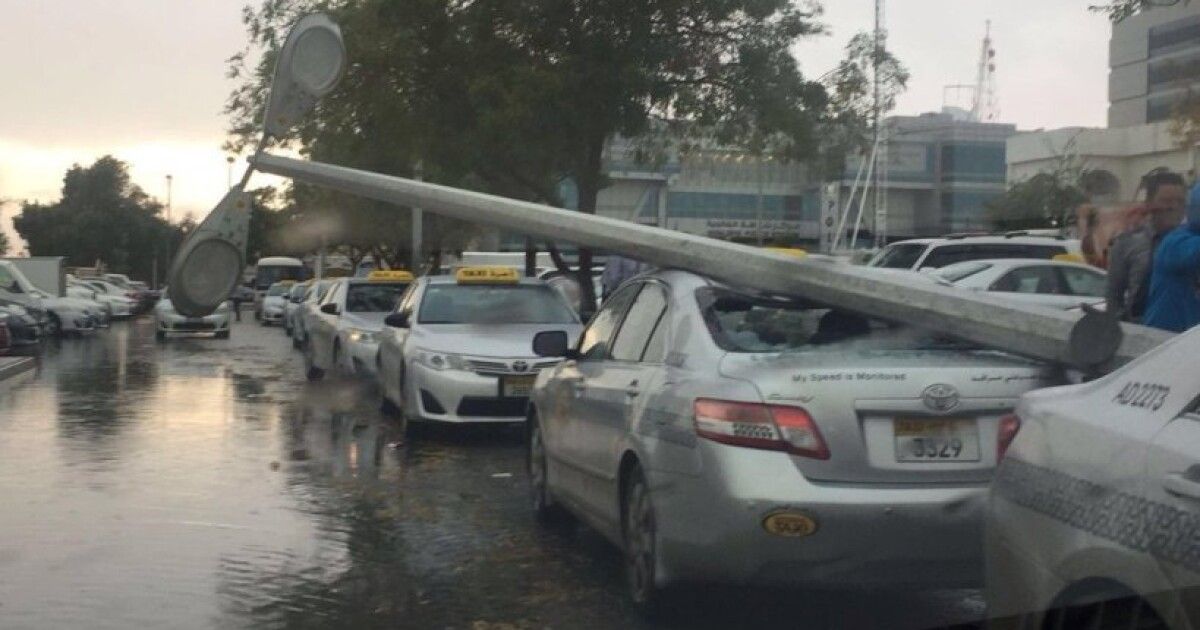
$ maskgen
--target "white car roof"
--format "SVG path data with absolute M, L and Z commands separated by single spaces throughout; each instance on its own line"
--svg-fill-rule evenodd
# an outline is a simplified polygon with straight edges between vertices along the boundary
M 948 265 L 939 269 L 939 272 L 946 269 L 960 265 L 977 264 L 988 264 L 998 267 L 1039 266 L 1053 266 L 1085 269 L 1103 274 L 1107 274 L 1105 270 L 1094 266 L 1083 263 L 1032 258 L 1002 258 L 998 259 L 981 259 L 965 261 Z
M 912 239 L 894 242 L 889 245 L 912 244 L 935 244 L 939 245 L 946 244 L 1001 244 L 1008 243 L 1050 245 L 1060 245 L 1065 248 L 1071 243 L 1073 239 L 1046 236 L 1026 235 L 1015 235 L 1011 236 L 999 235 L 990 235 L 986 236 L 971 236 L 957 237 Z

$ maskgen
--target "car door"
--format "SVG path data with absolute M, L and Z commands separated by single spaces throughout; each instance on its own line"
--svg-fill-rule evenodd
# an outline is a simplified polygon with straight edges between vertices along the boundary
M 1103 301 L 1105 297 L 1107 275 L 1097 270 L 1083 267 L 1065 266 L 1056 267 L 1062 278 L 1063 286 L 1068 294 L 1074 298 L 1072 306 L 1076 303 L 1093 303 Z
M 394 402 L 402 405 L 404 401 L 403 380 L 406 368 L 405 357 L 405 346 L 412 332 L 412 327 L 417 325 L 415 314 L 420 292 L 423 283 L 419 281 L 411 285 L 399 301 L 395 312 L 407 315 L 409 328 L 385 327 L 380 353 L 380 373 L 381 385 L 387 391 Z
M 551 476 L 560 479 L 564 493 L 577 504 L 590 509 L 596 504 L 594 498 L 604 490 L 595 487 L 605 475 L 593 460 L 589 465 L 588 454 L 591 447 L 585 443 L 592 423 L 602 421 L 594 416 L 604 416 L 603 398 L 596 398 L 590 388 L 600 385 L 607 363 L 611 342 L 627 309 L 641 289 L 640 282 L 624 286 L 607 299 L 580 336 L 577 348 L 580 358 L 564 361 L 554 369 L 555 403 L 541 411 L 548 455 L 561 470 L 551 472 Z
M 1063 281 L 1053 265 L 1035 265 L 1018 266 L 1002 276 L 989 287 L 989 291 L 1001 293 L 1007 298 L 1022 302 L 1063 309 L 1078 305 L 1079 298 L 1068 293 L 1064 287 Z
M 584 367 L 588 413 L 578 418 L 578 451 L 582 465 L 594 479 L 587 487 L 588 493 L 585 498 L 593 508 L 614 519 L 619 516 L 615 510 L 618 505 L 617 475 L 622 448 L 645 398 L 655 391 L 653 381 L 658 365 L 643 362 L 643 356 L 652 335 L 667 307 L 666 292 L 660 282 L 642 282 L 618 328 L 607 354 Z
M 1193 401 L 1187 409 L 1164 428 L 1155 438 L 1149 452 L 1145 490 L 1148 501 L 1142 517 L 1150 521 L 1143 524 L 1149 536 L 1149 552 L 1154 555 L 1179 597 L 1192 628 L 1200 624 L 1200 400 L 1195 399 L 1196 391 L 1192 391 Z M 1165 393 L 1161 384 L 1141 383 L 1146 404 L 1153 408 Z
M 340 313 L 342 298 L 346 289 L 346 282 L 337 282 L 330 290 L 323 301 L 319 304 L 313 315 L 310 328 L 308 332 L 309 337 L 308 342 L 313 362 L 318 368 L 329 369 L 333 367 L 331 363 L 332 345 L 336 332 L 338 315 L 327 314 L 321 310 L 326 305 L 331 304 L 338 305 Z

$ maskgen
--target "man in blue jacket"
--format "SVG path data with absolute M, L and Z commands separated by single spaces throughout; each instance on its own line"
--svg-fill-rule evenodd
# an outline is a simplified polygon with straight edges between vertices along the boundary
M 1182 332 L 1200 324 L 1200 295 L 1198 289 L 1200 278 L 1200 183 L 1190 190 L 1187 206 L 1187 223 L 1164 236 L 1154 255 L 1150 289 L 1145 312 L 1142 319 L 1144 325 L 1175 332 Z

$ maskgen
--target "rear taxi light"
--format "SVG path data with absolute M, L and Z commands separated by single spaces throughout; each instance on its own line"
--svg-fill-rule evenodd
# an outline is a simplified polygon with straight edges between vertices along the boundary
M 997 441 L 997 462 L 1003 459 L 1009 447 L 1019 431 L 1021 424 L 1021 418 L 1015 414 L 1008 414 L 1001 417 L 999 423 Z
M 705 399 L 696 399 L 694 403 L 694 421 L 697 433 L 702 437 L 721 443 L 752 448 L 783 451 L 802 456 L 822 460 L 829 459 L 830 453 L 812 417 L 803 409 L 797 407 Z

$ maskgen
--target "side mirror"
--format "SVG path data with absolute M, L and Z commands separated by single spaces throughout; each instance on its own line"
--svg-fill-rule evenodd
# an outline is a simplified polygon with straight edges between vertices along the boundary
M 386 326 L 397 328 L 410 328 L 409 316 L 406 313 L 396 312 L 386 316 L 384 322 Z
M 569 359 L 577 359 L 579 356 L 576 350 L 570 348 L 568 334 L 564 331 L 544 331 L 537 333 L 534 337 L 532 347 L 534 354 L 541 357 L 559 357 Z
M 320 312 L 331 315 L 337 315 L 339 311 L 337 305 L 333 303 L 328 303 L 320 306 Z

